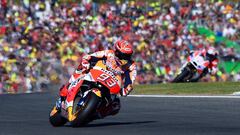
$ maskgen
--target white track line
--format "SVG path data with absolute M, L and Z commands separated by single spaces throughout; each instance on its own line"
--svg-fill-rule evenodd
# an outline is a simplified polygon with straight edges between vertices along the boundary
M 162 97 L 167 98 L 240 98 L 240 96 L 235 96 L 231 95 L 227 96 L 207 96 L 201 95 L 197 96 L 193 95 L 129 95 L 127 96 L 134 97 L 142 97 L 157 98 L 164 98 Z

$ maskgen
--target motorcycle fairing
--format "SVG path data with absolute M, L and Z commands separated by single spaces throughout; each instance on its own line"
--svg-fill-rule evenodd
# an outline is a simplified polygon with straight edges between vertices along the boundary
M 118 94 L 121 88 L 121 85 L 118 85 L 122 83 L 121 82 L 119 78 L 117 77 L 111 72 L 104 69 L 99 70 L 97 69 L 94 69 L 90 70 L 91 75 L 94 81 L 98 82 L 102 84 L 109 89 L 111 94 Z
M 205 60 L 204 60 L 203 56 L 202 56 L 198 53 L 194 53 L 194 54 L 189 56 L 188 58 L 188 62 L 189 62 L 197 69 L 198 73 L 202 73 L 203 70 L 209 65 L 209 61 Z

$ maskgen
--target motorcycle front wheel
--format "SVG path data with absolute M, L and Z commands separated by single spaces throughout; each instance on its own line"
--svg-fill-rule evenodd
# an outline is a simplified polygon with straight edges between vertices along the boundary
M 94 93 L 93 92 L 89 92 L 86 96 L 86 100 L 85 100 L 83 105 L 80 108 L 78 105 L 79 100 L 81 99 L 80 97 L 76 97 L 74 101 L 73 108 L 73 114 L 75 117 L 75 119 L 71 121 L 70 122 L 73 127 L 77 127 L 86 125 L 89 121 L 89 119 L 96 110 L 99 103 L 100 98 Z
M 185 78 L 190 74 L 190 71 L 186 68 L 188 67 L 185 67 L 180 74 L 177 75 L 172 82 L 175 83 L 177 83 L 184 82 Z
M 61 116 L 60 112 L 57 110 L 55 106 L 54 106 L 50 113 L 49 119 L 49 123 L 50 122 L 52 126 L 57 127 L 62 126 L 67 123 L 67 119 L 65 119 L 65 118 Z

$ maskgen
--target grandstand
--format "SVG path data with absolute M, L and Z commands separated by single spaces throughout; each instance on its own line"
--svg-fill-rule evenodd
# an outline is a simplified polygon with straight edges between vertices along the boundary
M 174 77 L 186 59 L 187 51 L 201 49 L 209 46 L 213 46 L 218 49 L 220 62 L 217 74 L 213 76 L 208 75 L 201 81 L 240 81 L 240 75 L 240 2 L 236 1 L 207 0 L 194 0 L 183 1 L 173 0 L 165 3 L 163 0 L 155 1 L 132 1 L 123 0 L 107 2 L 101 1 L 81 0 L 65 0 L 61 1 L 57 0 L 46 0 L 36 1 L 25 0 L 21 1 L 9 0 L 1 0 L 0 17 L 0 93 L 7 92 L 15 93 L 22 89 L 21 92 L 42 91 L 42 84 L 55 83 L 65 83 L 78 64 L 82 56 L 87 53 L 111 48 L 115 40 L 121 38 L 127 40 L 134 45 L 135 49 L 134 59 L 136 60 L 138 68 L 138 75 L 136 84 L 149 84 L 165 82 L 170 82 Z

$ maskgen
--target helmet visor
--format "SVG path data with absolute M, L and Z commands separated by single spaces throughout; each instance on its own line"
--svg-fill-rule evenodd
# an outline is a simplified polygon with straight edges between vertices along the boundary
M 117 57 L 121 60 L 131 60 L 131 58 L 132 54 L 125 54 L 117 50 L 115 52 L 116 57 Z

